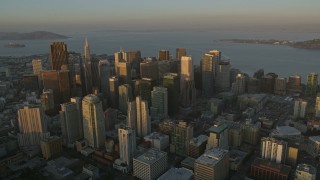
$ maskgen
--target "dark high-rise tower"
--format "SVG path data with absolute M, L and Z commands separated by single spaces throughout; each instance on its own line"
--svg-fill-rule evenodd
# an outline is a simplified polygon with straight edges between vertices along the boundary
M 54 42 L 50 44 L 50 57 L 51 69 L 54 70 L 61 70 L 62 66 L 64 70 L 67 70 L 69 68 L 68 65 L 68 56 L 67 45 L 62 42 Z
M 186 56 L 187 55 L 186 50 L 186 48 L 177 48 L 176 51 L 176 59 L 181 60 L 181 58 L 182 56 Z
M 178 102 L 180 86 L 179 78 L 178 74 L 174 73 L 168 73 L 163 76 L 163 87 L 167 88 L 168 94 L 168 113 L 171 117 L 172 116 L 178 111 L 178 106 L 179 106 Z
M 170 55 L 168 50 L 160 50 L 158 55 L 158 59 L 159 61 L 164 60 L 170 60 Z

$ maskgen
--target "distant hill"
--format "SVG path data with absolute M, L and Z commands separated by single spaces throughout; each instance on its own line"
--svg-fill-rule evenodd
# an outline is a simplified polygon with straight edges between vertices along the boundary
M 69 38 L 69 37 L 62 35 L 50 32 L 44 31 L 36 31 L 34 32 L 27 33 L 9 32 L 0 32 L 0 40 L 42 40 L 59 39 L 64 39 Z

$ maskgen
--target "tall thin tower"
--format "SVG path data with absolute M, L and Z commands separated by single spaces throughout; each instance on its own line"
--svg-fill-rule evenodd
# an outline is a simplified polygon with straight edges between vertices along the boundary
M 85 65 L 85 79 L 86 89 L 86 93 L 88 94 L 92 93 L 92 69 L 90 50 L 88 43 L 87 38 L 85 40 L 84 49 Z
M 196 93 L 194 81 L 194 75 L 193 68 L 192 57 L 190 56 L 182 56 L 181 59 L 181 73 L 180 82 L 181 102 L 183 106 L 191 106 L 195 104 L 196 98 Z
M 137 118 L 137 134 L 139 137 L 143 137 L 149 134 L 150 134 L 151 130 L 151 119 L 149 114 L 148 103 L 147 101 L 142 100 L 140 96 L 139 96 L 137 97 L 136 98 Z

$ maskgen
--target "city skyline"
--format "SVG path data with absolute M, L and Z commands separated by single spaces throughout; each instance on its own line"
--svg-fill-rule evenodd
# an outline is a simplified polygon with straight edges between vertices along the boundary
M 102 0 L 91 2 L 82 0 L 78 1 L 71 0 L 66 2 L 61 0 L 53 1 L 46 1 L 32 0 L 26 4 L 22 4 L 18 1 L 5 1 L 0 3 L 0 22 L 1 26 L 0 31 L 43 30 L 50 30 L 61 31 L 81 29 L 84 30 L 184 30 L 215 29 L 241 29 L 245 28 L 265 30 L 285 30 L 289 29 L 294 30 L 319 30 L 320 24 L 317 20 L 320 18 L 320 14 L 318 13 L 319 1 L 313 0 L 306 2 L 296 0 L 292 0 L 256 2 L 251 0 L 239 1 L 215 2 L 206 0 L 200 1 L 195 1 L 187 0 L 182 2 L 176 1 L 150 1 L 142 0 L 138 2 L 134 1 L 102 1 Z

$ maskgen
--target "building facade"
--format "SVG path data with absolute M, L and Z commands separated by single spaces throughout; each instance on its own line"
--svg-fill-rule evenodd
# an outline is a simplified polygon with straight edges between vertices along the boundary
M 85 96 L 82 101 L 83 123 L 84 137 L 88 142 L 88 144 L 90 147 L 98 149 L 104 146 L 105 138 L 106 140 L 105 133 L 105 122 L 102 107 L 102 103 L 98 97 L 92 94 Z

